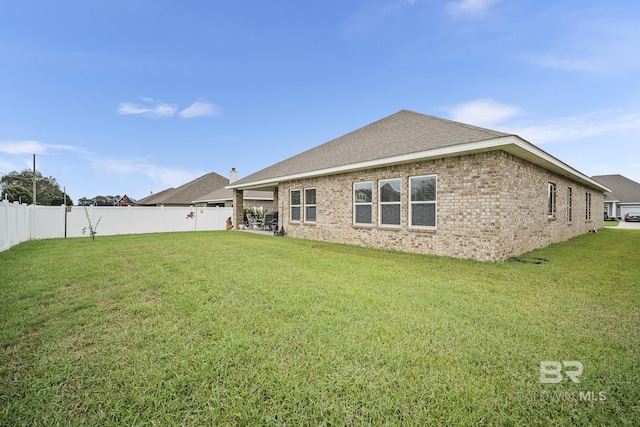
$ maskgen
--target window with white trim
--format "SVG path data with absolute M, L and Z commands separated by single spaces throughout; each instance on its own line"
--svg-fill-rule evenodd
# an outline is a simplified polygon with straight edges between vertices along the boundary
M 372 225 L 372 182 L 356 182 L 353 186 L 353 191 L 354 215 L 353 220 L 355 224 Z
M 379 201 L 379 224 L 382 226 L 395 226 L 399 227 L 401 224 L 401 178 L 393 179 L 380 180 L 378 193 Z
M 316 222 L 316 188 L 304 188 L 304 222 Z
M 555 183 L 548 183 L 548 205 L 547 214 L 549 218 L 555 218 L 556 216 L 556 187 Z
M 290 221 L 295 222 L 299 222 L 301 218 L 301 203 L 300 190 L 290 190 Z
M 411 227 L 430 228 L 436 227 L 436 210 L 437 188 L 437 175 L 428 175 L 424 176 L 410 177 L 409 182 L 409 191 L 410 195 L 409 210 L 409 223 Z
M 585 220 L 591 220 L 591 193 L 586 192 L 588 193 L 585 193 Z

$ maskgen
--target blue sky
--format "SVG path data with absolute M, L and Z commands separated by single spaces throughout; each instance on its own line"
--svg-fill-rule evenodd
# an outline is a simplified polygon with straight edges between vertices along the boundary
M 405 108 L 501 131 L 515 133 L 588 175 L 619 173 L 640 182 L 640 3 L 636 0 L 600 1 L 488 0 L 246 1 L 242 2 L 137 0 L 119 1 L 59 0 L 54 2 L 22 0 L 0 2 L 0 173 L 29 168 L 36 153 L 38 170 L 57 179 L 74 201 L 81 197 L 126 194 L 137 199 L 213 171 L 225 176 L 235 166 L 242 177 Z

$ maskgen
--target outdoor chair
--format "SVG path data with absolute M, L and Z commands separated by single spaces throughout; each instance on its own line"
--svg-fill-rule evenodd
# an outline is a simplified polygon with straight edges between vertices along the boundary
M 265 215 L 263 224 L 265 229 L 269 229 L 274 232 L 278 232 L 278 212 L 276 211 L 274 212 L 270 212 Z
M 247 221 L 247 225 L 249 229 L 253 229 L 260 228 L 263 224 L 262 220 L 253 215 L 247 212 L 246 217 Z

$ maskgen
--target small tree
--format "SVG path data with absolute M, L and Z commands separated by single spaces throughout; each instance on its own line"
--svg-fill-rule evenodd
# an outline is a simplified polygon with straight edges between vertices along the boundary
M 92 241 L 95 241 L 95 236 L 97 233 L 97 228 L 99 224 L 102 217 L 101 215 L 95 225 L 93 225 L 87 208 L 85 206 L 84 208 L 85 212 L 88 223 L 88 227 L 85 227 L 81 230 L 83 235 L 86 233 L 87 229 L 88 228 Z

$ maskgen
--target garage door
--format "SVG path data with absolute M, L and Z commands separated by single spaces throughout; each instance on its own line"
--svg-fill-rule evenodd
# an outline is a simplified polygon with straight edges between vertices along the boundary
M 636 204 L 638 205 L 625 205 L 621 206 L 621 215 L 624 219 L 624 215 L 629 212 L 640 213 L 640 204 Z

